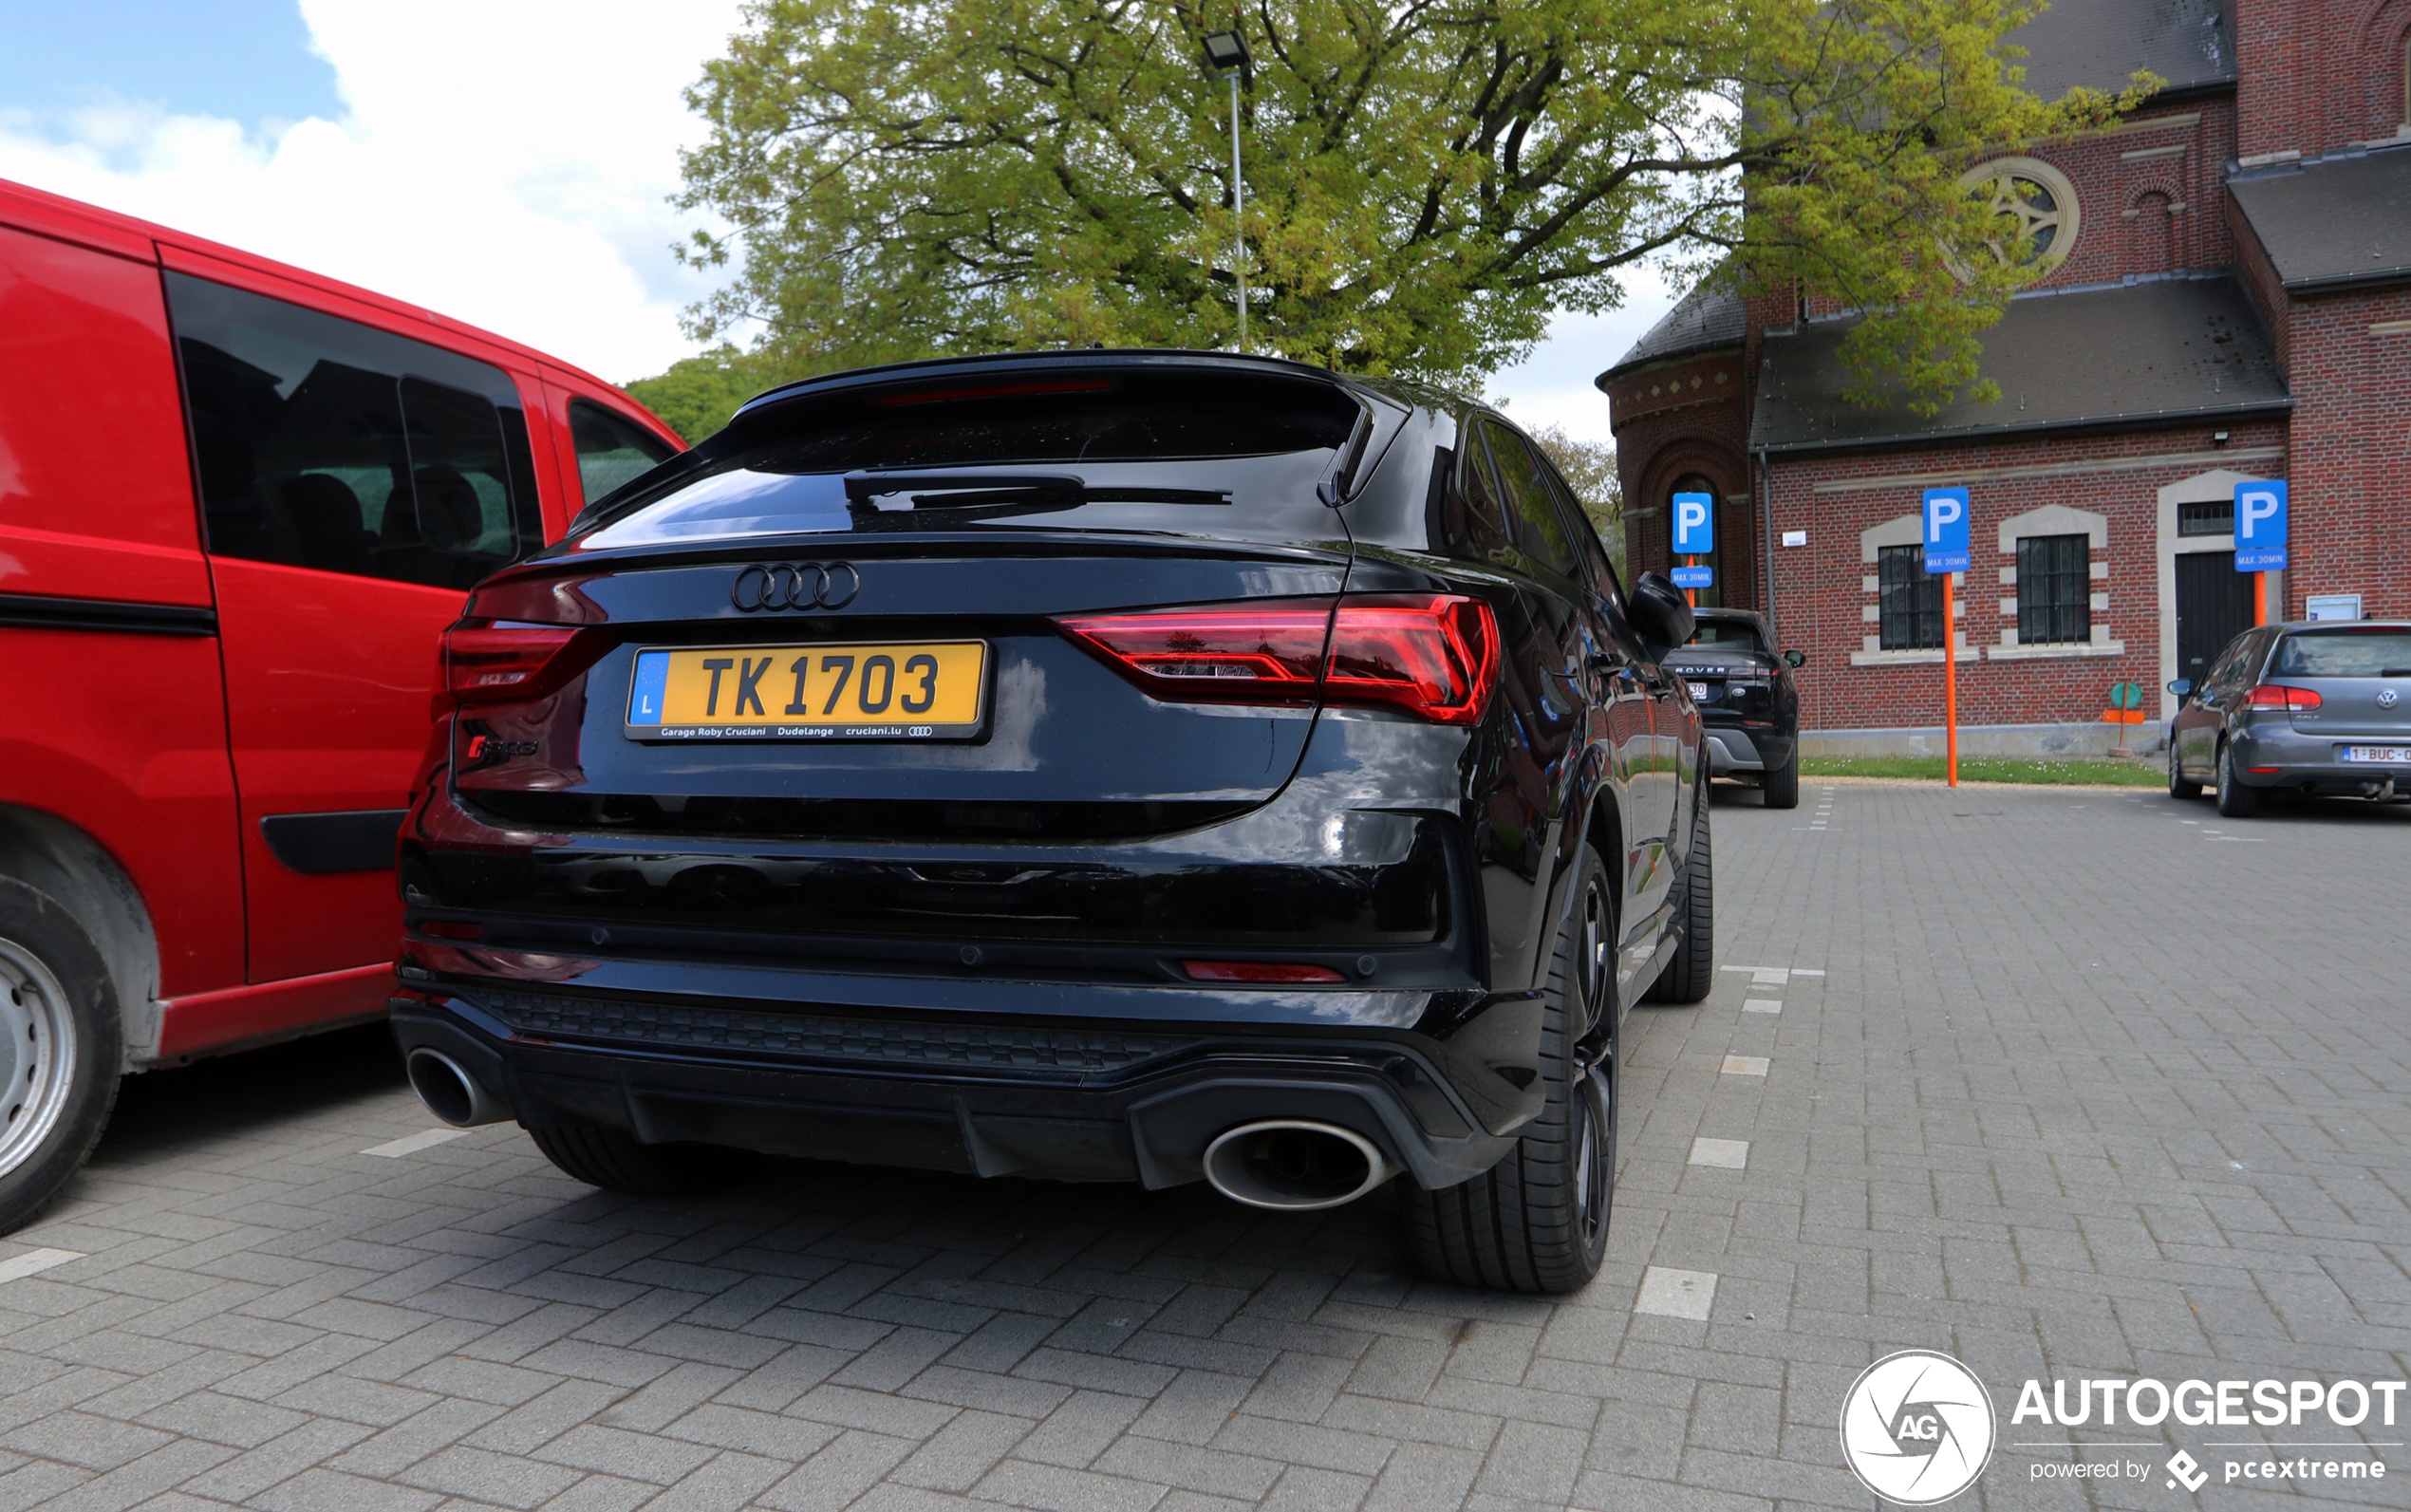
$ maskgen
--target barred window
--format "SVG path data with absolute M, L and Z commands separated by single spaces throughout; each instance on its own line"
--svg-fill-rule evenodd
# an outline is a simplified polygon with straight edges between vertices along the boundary
M 2017 597 L 2020 644 L 2082 643 L 2090 640 L 2088 536 L 2081 534 L 2026 537 L 2018 539 Z
M 2183 503 L 2178 506 L 2178 532 L 2179 536 L 2229 535 L 2233 533 L 2233 499 L 2221 500 Z
M 1922 546 L 1897 546 L 1879 549 L 1879 646 L 1884 650 L 1943 647 L 1942 609 L 1941 575 L 1926 573 Z

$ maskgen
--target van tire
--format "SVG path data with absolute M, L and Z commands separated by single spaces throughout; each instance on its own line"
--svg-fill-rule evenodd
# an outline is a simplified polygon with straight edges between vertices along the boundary
M 1604 1259 L 1616 1172 L 1615 874 L 1586 844 L 1574 905 L 1561 927 L 1542 998 L 1541 1062 L 1544 1105 L 1497 1167 L 1463 1184 L 1430 1191 L 1402 1181 L 1401 1204 L 1410 1248 L 1419 1268 L 1434 1279 L 1471 1288 L 1559 1295 L 1578 1291 L 1594 1278 Z M 1592 887 L 1604 889 L 1604 972 L 1584 969 L 1581 943 Z M 1577 981 L 1603 980 L 1603 1002 L 1586 1003 Z M 1605 1051 L 1595 1067 L 1584 1069 L 1585 1046 L 1603 1039 Z
M 122 1059 L 121 1013 L 112 980 L 88 930 L 47 894 L 15 878 L 0 876 L 0 1033 L 9 1042 L 0 1053 L 0 1234 L 11 1232 L 35 1219 L 67 1184 L 99 1139 L 114 1104 Z
M 557 1168 L 576 1181 L 624 1195 L 643 1197 L 705 1196 L 733 1185 L 751 1174 L 757 1162 L 749 1152 L 694 1144 L 645 1144 L 623 1129 L 581 1120 L 568 1125 L 530 1129 L 533 1140 Z

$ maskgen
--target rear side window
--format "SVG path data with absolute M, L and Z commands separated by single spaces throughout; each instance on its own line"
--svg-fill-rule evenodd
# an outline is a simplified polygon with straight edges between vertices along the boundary
M 2288 636 L 2280 648 L 2271 671 L 2272 676 L 2319 678 L 2411 677 L 2411 632 L 2391 629 L 2301 631 Z
M 569 405 L 571 433 L 585 501 L 591 504 L 676 454 L 676 449 L 653 434 L 590 401 L 575 398 Z
M 701 463 L 613 500 L 580 544 L 595 548 L 803 532 L 1014 530 L 1128 531 L 1289 540 L 1331 539 L 1342 527 L 1316 493 L 1351 439 L 1363 411 L 1346 392 L 1328 383 L 1242 374 L 1161 369 L 1121 372 L 941 377 L 794 399 L 744 415 L 687 457 Z
M 445 588 L 466 588 L 542 540 L 527 428 L 517 391 L 504 370 L 457 353 L 291 304 L 170 271 L 165 275 L 200 480 L 210 551 L 221 555 Z
M 1492 454 L 1505 501 L 1517 521 L 1517 533 L 1528 556 L 1569 579 L 1577 575 L 1578 566 L 1572 537 L 1541 466 L 1520 436 L 1494 423 L 1485 422 L 1481 427 Z

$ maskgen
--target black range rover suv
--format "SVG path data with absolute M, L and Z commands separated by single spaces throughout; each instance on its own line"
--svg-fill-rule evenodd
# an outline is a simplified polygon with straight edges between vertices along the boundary
M 400 843 L 406 924 L 393 1019 L 415 1085 L 436 1114 L 458 1125 L 516 1118 L 565 1172 L 623 1192 L 692 1192 L 735 1169 L 734 1148 L 973 1173 L 1175 1185 L 1198 1180 L 1264 1208 L 1329 1207 L 1399 1177 L 1413 1249 L 1432 1273 L 1468 1284 L 1547 1292 L 1579 1288 L 1599 1266 L 1612 1194 L 1619 1009 L 1642 994 L 1696 1002 L 1712 980 L 1708 768 L 1697 712 L 1658 663 L 1692 627 L 1678 591 L 1652 576 L 1628 600 L 1563 481 L 1511 424 L 1459 398 L 1278 361 L 1195 353 L 1094 351 L 905 364 L 799 383 L 754 399 L 720 434 L 590 506 L 563 543 L 483 583 L 444 644 L 446 721 Z

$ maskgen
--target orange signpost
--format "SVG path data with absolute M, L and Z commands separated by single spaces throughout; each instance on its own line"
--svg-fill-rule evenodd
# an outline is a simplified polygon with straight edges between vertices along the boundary
M 2267 588 L 2267 571 L 2254 571 L 2255 625 L 2265 625 L 2268 622 Z

